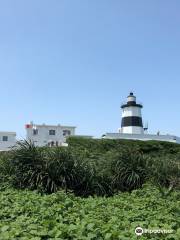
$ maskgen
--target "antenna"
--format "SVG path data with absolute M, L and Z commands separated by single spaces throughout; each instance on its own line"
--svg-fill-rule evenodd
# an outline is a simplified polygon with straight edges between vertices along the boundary
M 131 89 L 130 94 L 131 95 L 133 96 L 134 91 Z
M 148 122 L 146 122 L 144 126 L 144 130 L 146 134 L 148 130 Z

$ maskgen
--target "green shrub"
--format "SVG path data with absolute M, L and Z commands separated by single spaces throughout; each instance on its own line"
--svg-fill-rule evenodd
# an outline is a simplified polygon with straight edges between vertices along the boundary
M 152 159 L 149 165 L 149 179 L 151 179 L 155 185 L 159 187 L 159 189 L 162 193 L 163 194 L 166 192 L 167 193 L 168 193 L 173 189 L 175 188 L 180 189 L 180 164 L 179 166 L 180 160 L 179 162 L 180 158 L 178 157 L 172 157 L 171 155 L 169 156 L 160 157 L 156 158 L 152 158 Z M 169 188 L 169 191 L 165 192 L 164 193 L 163 188 Z
M 11 160 L 15 170 L 14 180 L 13 182 L 14 186 L 22 188 L 38 189 L 44 192 L 51 193 L 56 191 L 60 188 L 67 189 L 72 187 L 72 183 L 75 179 L 74 166 L 74 159 L 68 149 L 64 148 L 42 148 L 36 147 L 32 142 L 24 141 L 17 143 L 17 147 L 11 152 Z
M 125 191 L 130 191 L 134 189 L 139 188 L 144 184 L 148 176 L 147 167 L 147 163 L 149 159 L 149 158 L 146 157 L 141 153 L 135 150 L 132 150 L 128 148 L 118 152 L 114 152 L 111 168 L 112 178 L 112 183 L 114 188 L 118 190 Z
M 9 152 L 0 152 L 0 183 L 1 187 L 3 185 L 9 185 L 10 187 L 12 178 L 14 172 L 13 169 L 10 158 L 10 156 Z
M 100 140 L 77 138 L 70 138 L 69 147 L 55 147 L 51 148 L 45 147 L 37 147 L 31 142 L 26 141 L 18 142 L 16 147 L 11 152 L 1 156 L 0 161 L 2 161 L 0 178 L 4 180 L 10 179 L 14 187 L 22 188 L 39 189 L 41 192 L 52 193 L 62 189 L 66 191 L 73 191 L 78 196 L 82 196 L 86 197 L 90 195 L 107 196 L 111 196 L 118 191 L 131 191 L 140 187 L 147 181 L 152 180 L 157 185 L 163 187 L 173 188 L 178 186 L 179 178 L 179 159 L 177 150 L 179 146 L 170 143 L 166 144 L 158 142 L 156 147 L 154 142 L 126 141 L 100 139 Z M 165 150 L 163 146 L 170 146 L 176 150 L 168 154 L 164 154 Z M 157 157 L 152 151 L 157 151 Z
M 90 166 L 90 164 L 85 159 L 81 159 L 81 155 L 71 153 L 73 152 L 68 148 L 56 147 L 48 150 L 46 155 L 47 169 L 48 173 L 52 179 L 56 182 L 56 185 L 63 189 L 72 191 L 77 195 L 87 196 L 90 192 L 90 185 L 91 181 L 92 173 Z
M 43 187 L 48 176 L 46 174 L 46 166 L 44 163 L 44 157 L 45 155 L 43 149 L 36 147 L 35 146 L 30 140 L 30 142 L 26 141 L 19 141 L 16 146 L 11 152 L 11 163 L 14 169 L 13 184 L 14 186 L 22 188 L 28 188 L 35 189 L 39 187 Z

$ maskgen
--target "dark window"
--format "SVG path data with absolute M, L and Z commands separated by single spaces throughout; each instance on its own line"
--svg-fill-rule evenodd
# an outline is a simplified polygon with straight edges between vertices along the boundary
M 63 136 L 67 136 L 71 135 L 71 131 L 69 130 L 63 130 Z
M 38 135 L 38 129 L 33 129 L 33 135 Z
M 8 141 L 8 136 L 3 136 L 2 139 L 4 141 Z
M 50 143 L 49 141 L 47 145 L 50 147 L 53 147 L 55 143 L 54 141 L 51 141 Z
M 49 135 L 55 135 L 55 130 L 49 130 Z

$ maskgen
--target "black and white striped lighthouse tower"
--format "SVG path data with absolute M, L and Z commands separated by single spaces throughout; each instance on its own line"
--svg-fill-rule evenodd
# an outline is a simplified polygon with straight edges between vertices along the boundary
M 121 105 L 122 110 L 122 114 L 121 131 L 119 132 L 126 134 L 144 134 L 143 124 L 142 119 L 141 110 L 143 107 L 143 105 L 138 103 L 136 103 L 136 98 L 133 93 L 134 92 L 130 92 L 130 94 L 127 98 L 127 102 L 126 103 Z

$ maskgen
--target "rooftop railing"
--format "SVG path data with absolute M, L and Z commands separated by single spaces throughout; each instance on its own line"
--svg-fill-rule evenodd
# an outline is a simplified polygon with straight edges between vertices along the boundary
M 128 105 L 128 102 L 127 101 L 123 101 L 121 104 L 121 106 L 126 105 Z M 139 105 L 143 106 L 142 102 L 136 101 L 136 104 Z

